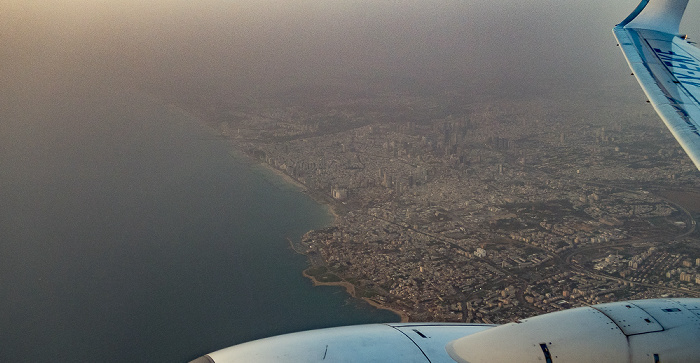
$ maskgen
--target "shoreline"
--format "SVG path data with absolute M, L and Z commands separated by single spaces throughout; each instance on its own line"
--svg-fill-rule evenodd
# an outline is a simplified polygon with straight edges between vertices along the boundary
M 325 206 L 330 214 L 333 218 L 331 225 L 336 225 L 341 220 L 336 211 L 334 206 L 328 201 L 310 192 L 306 186 L 283 171 L 274 167 L 268 163 L 253 159 L 259 165 L 280 177 L 288 183 L 300 189 L 321 205 Z M 332 282 L 322 282 L 307 273 L 309 269 L 314 267 L 309 259 L 309 266 L 302 271 L 302 276 L 310 280 L 314 286 L 336 286 L 345 288 L 346 292 L 354 299 L 358 299 L 356 292 L 356 286 L 346 281 Z M 391 308 L 369 298 L 359 298 L 367 303 L 371 306 L 377 309 L 389 311 L 399 316 L 401 324 L 409 322 L 409 315 L 403 311 Z M 291 248 L 296 253 L 306 256 L 304 253 L 297 251 L 292 240 L 287 238 Z
M 318 196 L 309 190 L 308 187 L 283 171 L 274 167 L 267 163 L 247 156 L 254 162 L 264 168 L 279 176 L 288 183 L 296 187 L 306 194 L 319 204 L 325 207 L 330 215 L 333 217 L 333 221 L 330 225 L 335 225 L 340 221 L 339 216 L 333 204 L 324 198 Z
M 307 273 L 308 269 L 307 267 L 302 273 L 303 276 L 311 280 L 314 286 L 335 286 L 344 287 L 347 293 L 353 297 L 353 298 L 358 299 L 356 293 L 356 289 L 354 285 L 346 281 L 330 282 L 319 282 L 316 278 L 312 276 Z M 403 311 L 391 308 L 369 298 L 364 297 L 360 299 L 366 302 L 373 307 L 378 309 L 385 310 L 389 311 L 399 316 L 401 323 L 405 323 L 409 322 L 409 318 L 408 314 Z
M 283 171 L 263 161 L 257 159 L 247 154 L 244 150 L 239 147 L 240 145 L 236 143 L 236 139 L 218 132 L 211 124 L 207 122 L 207 117 L 194 111 L 187 109 L 176 103 L 166 101 L 165 106 L 175 113 L 180 113 L 186 117 L 195 120 L 206 129 L 210 130 L 213 135 L 222 136 L 222 139 L 228 141 L 236 155 L 271 172 L 279 176 L 285 181 L 308 195 L 319 204 L 325 206 L 330 214 L 333 218 L 332 224 L 336 224 L 339 220 L 339 216 L 333 204 L 324 198 L 318 196 L 309 190 L 308 187 Z
M 288 183 L 298 188 L 309 196 L 318 203 L 326 207 L 328 212 L 333 218 L 331 225 L 338 225 L 340 218 L 333 203 L 311 192 L 305 185 L 283 171 L 265 162 L 251 158 L 251 160 L 280 177 Z M 306 272 L 314 266 L 309 259 L 309 267 L 302 271 L 302 276 L 310 280 L 314 286 L 337 286 L 345 288 L 346 292 L 354 299 L 358 299 L 356 292 L 356 286 L 346 281 L 332 282 L 321 282 Z M 401 324 L 409 322 L 409 316 L 406 312 L 389 307 L 369 298 L 359 298 L 367 303 L 371 306 L 377 309 L 389 311 L 399 316 Z M 291 248 L 296 253 L 306 256 L 304 253 L 297 251 L 292 240 L 287 238 Z M 251 157 L 244 153 L 247 157 Z
M 265 162 L 255 159 L 239 148 L 234 139 L 225 135 L 224 139 L 228 140 L 233 150 L 240 156 L 247 159 L 254 164 L 256 164 L 280 177 L 286 182 L 309 196 L 320 205 L 324 206 L 333 219 L 330 225 L 338 225 L 340 218 L 332 202 L 310 191 L 308 187 L 283 171 Z M 320 282 L 314 277 L 308 274 L 307 270 L 313 267 L 309 259 L 309 266 L 302 271 L 302 276 L 311 280 L 313 286 L 337 286 L 344 287 L 347 292 L 352 298 L 357 299 L 356 291 L 356 287 L 352 284 L 346 281 L 334 282 Z M 174 103 L 169 103 L 166 105 L 175 112 L 182 114 L 191 119 L 197 120 L 205 128 L 211 130 L 213 134 L 219 134 L 210 124 L 206 122 L 206 116 L 197 114 Z M 360 299 L 377 309 L 387 310 L 397 315 L 402 323 L 409 322 L 409 316 L 406 312 L 388 307 L 374 300 L 364 297 Z M 287 237 L 293 252 L 306 256 L 306 254 L 300 252 L 295 249 L 293 241 Z
M 287 182 L 299 188 L 304 191 L 318 203 L 327 207 L 328 212 L 333 216 L 334 220 L 332 224 L 338 224 L 339 218 L 333 205 L 322 198 L 315 197 L 308 190 L 306 186 L 284 172 L 264 162 L 258 162 L 258 164 L 271 171 L 275 174 L 281 177 Z M 310 280 L 314 286 L 336 286 L 345 288 L 346 292 L 354 299 L 358 299 L 356 292 L 356 286 L 346 281 L 332 282 L 322 282 L 307 273 L 308 270 L 314 267 L 313 264 L 309 263 L 310 266 L 302 271 L 302 276 Z M 399 316 L 401 324 L 409 322 L 409 316 L 406 312 L 389 307 L 369 298 L 364 297 L 360 299 L 377 309 L 389 311 Z M 307 256 L 296 249 L 292 240 L 287 238 L 293 251 L 298 254 Z

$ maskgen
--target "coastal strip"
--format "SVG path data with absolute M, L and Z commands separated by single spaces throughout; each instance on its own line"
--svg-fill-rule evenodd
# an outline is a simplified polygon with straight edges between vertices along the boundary
M 328 212 L 333 218 L 333 224 L 337 224 L 340 219 L 335 207 L 331 200 L 311 191 L 301 182 L 285 172 L 261 160 L 257 160 L 251 155 L 244 152 L 232 144 L 234 150 L 240 156 L 246 156 L 250 161 L 254 162 L 271 172 L 282 179 L 288 184 L 304 192 L 315 200 L 320 204 L 326 206 Z M 197 121 L 206 128 L 216 133 L 215 127 L 208 122 L 206 116 L 194 112 L 174 103 L 168 103 L 168 107 L 174 112 L 182 114 L 189 118 Z M 306 272 L 316 266 L 311 266 L 302 272 L 303 276 L 311 280 L 314 286 L 340 286 L 345 288 L 348 294 L 357 299 L 356 289 L 354 285 L 346 281 L 328 282 L 324 282 L 318 281 L 315 277 Z M 375 300 L 365 297 L 361 298 L 374 308 L 390 311 L 399 316 L 401 322 L 409 322 L 409 316 L 406 312 L 388 307 Z M 291 239 L 287 237 L 289 243 L 292 250 L 297 253 L 305 256 L 306 254 L 298 250 Z
M 304 184 L 284 171 L 273 166 L 266 162 L 259 160 L 255 160 L 255 158 L 246 154 L 253 162 L 257 162 L 258 165 L 278 176 L 290 185 L 299 189 L 321 205 L 327 207 L 327 212 L 332 216 L 334 221 L 333 224 L 337 224 L 339 220 L 339 215 L 333 202 L 317 193 L 312 191 Z
M 309 268 L 302 272 L 303 276 L 311 280 L 314 286 L 337 286 L 344 287 L 349 295 L 350 295 L 354 298 L 357 298 L 356 289 L 354 285 L 346 281 L 342 281 L 326 282 L 318 281 L 315 277 L 308 273 Z M 374 300 L 364 297 L 361 299 L 363 300 L 372 306 L 378 309 L 387 310 L 399 316 L 401 320 L 399 320 L 403 323 L 409 322 L 409 316 L 406 312 L 388 307 Z
M 316 267 L 312 265 L 312 266 L 302 271 L 303 276 L 311 280 L 314 286 L 337 286 L 344 287 L 350 296 L 357 299 L 356 288 L 352 283 L 345 281 L 338 281 L 328 282 L 320 281 L 308 271 Z M 365 297 L 361 298 L 373 307 L 378 309 L 390 311 L 400 317 L 402 323 L 409 322 L 409 315 L 404 311 L 388 307 L 375 300 Z M 292 238 L 287 237 L 290 247 L 295 253 L 306 256 L 306 254 L 298 250 L 291 239 Z

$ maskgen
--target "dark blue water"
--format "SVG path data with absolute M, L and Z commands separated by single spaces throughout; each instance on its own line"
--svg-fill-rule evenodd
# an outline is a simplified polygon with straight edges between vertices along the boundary
M 300 275 L 307 261 L 290 250 L 285 237 L 297 238 L 305 232 L 331 222 L 326 210 L 270 173 L 232 154 L 227 141 L 214 139 L 209 131 L 181 112 L 134 92 L 91 90 L 87 92 L 25 92 L 6 102 L 0 112 L 0 361 L 185 362 L 200 355 L 244 341 L 280 333 L 334 325 L 397 320 L 397 316 L 350 300 L 341 288 L 313 286 Z

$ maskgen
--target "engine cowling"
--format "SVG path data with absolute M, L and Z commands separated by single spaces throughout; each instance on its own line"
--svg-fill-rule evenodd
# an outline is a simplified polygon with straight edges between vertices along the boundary
M 362 325 L 309 331 L 284 335 L 242 344 L 211 353 L 192 362 L 196 363 L 310 363 L 314 362 L 357 363 L 429 362 L 434 363 L 508 363 L 512 362 L 563 363 L 613 363 L 700 362 L 700 299 L 656 299 L 611 303 L 573 309 L 539 316 L 500 326 L 468 324 L 439 324 L 423 323 Z
M 639 362 L 700 362 L 700 299 L 656 299 L 611 303 L 573 309 L 539 316 L 504 325 L 476 334 L 461 338 L 449 343 L 446 348 L 450 356 L 459 363 L 504 362 L 596 362 L 600 363 Z

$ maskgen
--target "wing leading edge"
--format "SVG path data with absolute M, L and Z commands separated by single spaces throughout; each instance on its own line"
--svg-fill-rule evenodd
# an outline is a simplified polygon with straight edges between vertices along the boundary
M 689 0 L 643 0 L 630 16 L 612 30 L 627 60 L 639 83 L 657 112 L 699 170 L 700 168 L 700 50 L 686 41 L 685 36 L 678 35 L 680 23 Z

